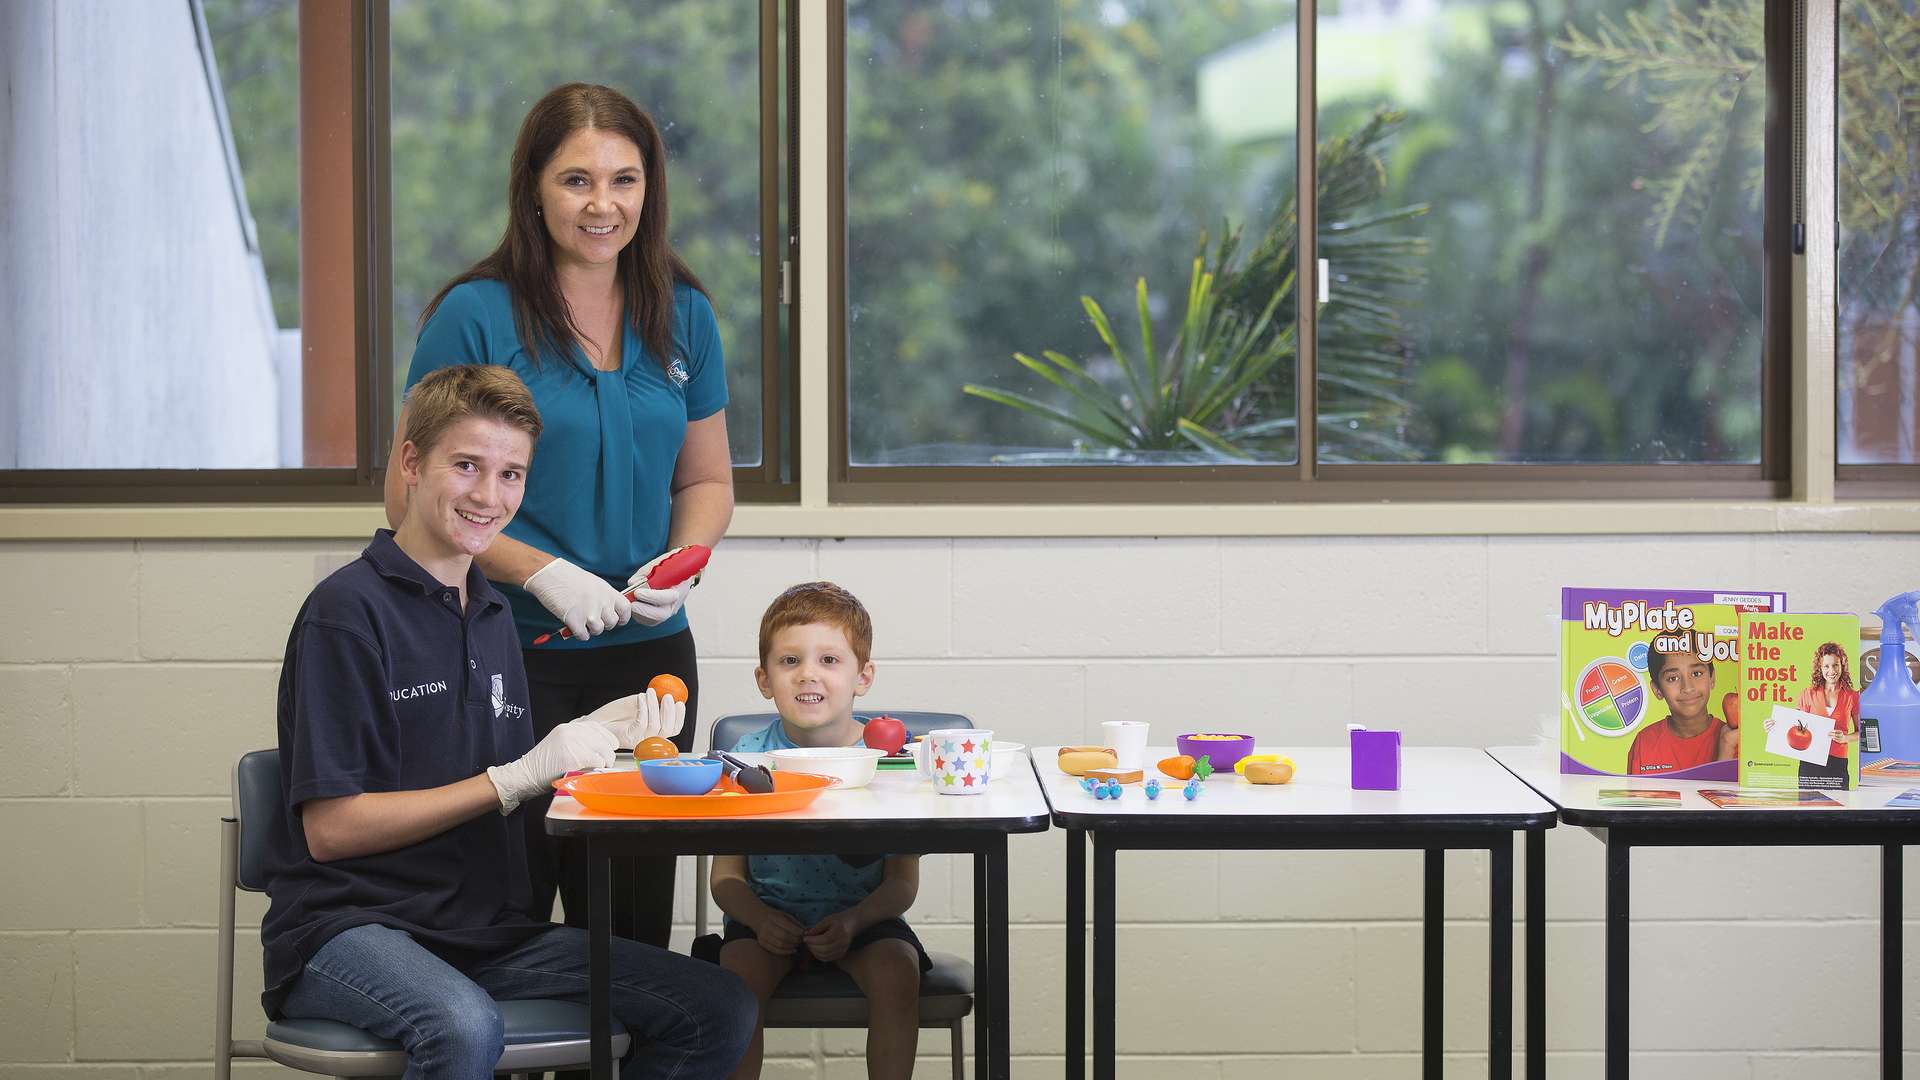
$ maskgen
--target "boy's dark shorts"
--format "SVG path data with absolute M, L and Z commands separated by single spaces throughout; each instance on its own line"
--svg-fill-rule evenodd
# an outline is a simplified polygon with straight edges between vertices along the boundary
M 898 939 L 912 945 L 918 957 L 920 973 L 924 975 L 932 969 L 932 962 L 915 932 L 902 918 L 894 917 L 875 924 L 856 936 L 849 944 L 849 953 L 881 940 Z M 758 938 L 752 928 L 737 920 L 729 920 L 726 925 L 724 935 L 708 935 L 694 943 L 692 955 L 718 963 L 721 948 L 727 943 L 738 940 Z M 811 956 L 803 945 L 795 956 L 811 960 Z

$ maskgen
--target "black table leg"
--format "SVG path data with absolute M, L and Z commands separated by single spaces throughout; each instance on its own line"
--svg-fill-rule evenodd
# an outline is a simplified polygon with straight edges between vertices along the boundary
M 994 974 L 988 948 L 989 926 L 991 919 L 987 895 L 988 860 L 986 851 L 982 849 L 973 853 L 974 937 L 974 962 L 977 986 L 991 986 Z M 974 1038 L 975 1075 L 984 1075 L 991 1059 L 990 1023 L 984 1013 L 976 1010 Z
M 1882 846 L 1881 875 L 1882 952 L 1880 969 L 1882 1062 L 1881 1073 L 1883 1080 L 1897 1080 L 1902 1074 L 1902 903 L 1902 847 L 1895 842 Z
M 1444 1003 L 1444 849 L 1430 848 L 1424 851 L 1422 1073 L 1424 1080 L 1441 1080 L 1444 1066 L 1443 1033 Z
M 1106 834 L 1096 831 L 1094 837 L 1093 1017 L 1094 1041 L 1094 1080 L 1114 1080 L 1116 1065 L 1115 1016 L 1116 994 L 1116 956 L 1115 847 Z
M 1606 840 L 1605 993 L 1604 1077 L 1608 1080 L 1629 1080 L 1628 1048 L 1629 868 L 1630 845 L 1617 829 L 1609 830 Z
M 1496 837 L 1491 847 L 1491 885 L 1489 927 L 1490 939 L 1490 982 L 1489 1075 L 1492 1080 L 1512 1080 L 1512 961 L 1513 837 L 1504 834 Z
M 589 977 L 590 1065 L 594 1080 L 614 1080 L 614 1068 L 611 1051 L 610 998 L 610 940 L 611 918 L 610 891 L 610 858 L 595 840 L 586 841 L 589 866 Z
M 1066 930 L 1065 1072 L 1066 1080 L 1083 1080 L 1085 1073 L 1086 973 L 1086 939 L 1084 830 L 1066 830 Z
M 1525 935 L 1526 940 L 1525 985 L 1526 1011 L 1526 1080 L 1546 1080 L 1545 963 L 1546 930 L 1545 913 L 1545 829 L 1526 830 Z
M 1007 841 L 1005 834 L 996 834 L 989 852 L 989 880 L 988 891 L 991 915 L 988 947 L 991 978 L 991 1002 L 989 1008 L 991 1019 L 991 1067 L 979 1071 L 995 1080 L 1010 1080 L 1010 1014 L 1009 919 Z

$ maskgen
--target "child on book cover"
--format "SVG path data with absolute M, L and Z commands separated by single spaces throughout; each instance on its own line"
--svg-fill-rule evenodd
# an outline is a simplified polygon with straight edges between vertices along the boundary
M 1660 775 L 1689 769 L 1731 756 L 1732 740 L 1725 738 L 1729 726 L 1709 712 L 1715 677 L 1712 663 L 1701 659 L 1683 642 L 1675 643 L 1664 636 L 1649 644 L 1646 667 L 1653 695 L 1668 706 L 1669 716 L 1645 726 L 1635 737 L 1628 754 L 1628 775 Z M 1664 652 L 1659 646 L 1669 644 L 1678 646 Z
M 1811 684 L 1799 696 L 1795 708 L 1801 711 L 1832 718 L 1834 722 L 1827 763 L 1823 765 L 1804 761 L 1799 762 L 1799 774 L 1803 787 L 1824 787 L 1836 781 L 1841 788 L 1847 786 L 1849 747 L 1857 737 L 1860 695 L 1851 682 L 1847 652 L 1838 642 L 1828 641 L 1818 647 L 1813 658 Z M 1807 783 L 1818 779 L 1825 783 Z

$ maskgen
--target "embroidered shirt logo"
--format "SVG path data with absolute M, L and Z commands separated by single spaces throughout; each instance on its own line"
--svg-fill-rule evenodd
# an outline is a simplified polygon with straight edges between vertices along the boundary
M 447 681 L 437 680 L 431 682 L 389 690 L 390 698 L 395 702 L 419 698 L 445 692 L 448 687 Z
M 676 358 L 668 364 L 667 373 L 672 382 L 679 386 L 685 386 L 691 377 L 684 359 Z
M 494 717 L 500 717 L 503 713 L 506 705 L 503 675 L 496 673 L 491 676 L 491 686 L 490 695 Z

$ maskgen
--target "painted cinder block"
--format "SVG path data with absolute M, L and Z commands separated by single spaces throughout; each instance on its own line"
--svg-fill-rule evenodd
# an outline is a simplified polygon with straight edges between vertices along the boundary
M 1220 540 L 1222 591 L 1220 614 L 1222 651 L 1234 655 L 1387 655 L 1445 653 L 1468 655 L 1488 652 L 1484 537 L 1386 538 L 1231 538 Z
M 0 796 L 56 796 L 68 793 L 71 784 L 73 720 L 69 695 L 70 667 L 51 665 L 0 667 L 0 745 L 7 749 L 0 757 Z
M 280 661 L 295 617 L 314 585 L 315 557 L 323 551 L 357 552 L 365 544 L 344 548 L 297 542 L 147 542 L 140 544 L 139 622 L 141 656 L 151 659 Z
M 953 647 L 956 655 L 971 657 L 1062 657 L 1165 656 L 1172 642 L 1181 655 L 1210 655 L 1220 649 L 1220 574 L 1217 542 L 1210 539 L 1104 540 L 1003 540 L 955 542 L 953 561 Z
M 75 1013 L 72 937 L 63 933 L 0 933 L 0 1072 L 10 1075 L 18 1062 L 64 1062 L 71 1058 L 70 1042 Z
M 81 795 L 230 796 L 232 766 L 243 752 L 276 745 L 277 664 L 147 664 L 84 665 L 73 670 L 72 682 L 76 721 L 76 792 Z
M 141 804 L 134 800 L 0 799 L 0 864 L 10 868 L 5 887 L 0 889 L 0 928 L 18 931 L 139 926 L 143 854 Z
M 0 622 L 0 664 L 61 663 L 136 659 L 140 655 L 136 620 L 131 617 L 138 603 L 138 576 L 133 543 L 60 542 L 62 543 L 0 543 L 0 609 L 11 616 Z
M 877 660 L 947 657 L 953 650 L 953 541 L 893 539 L 889 540 L 831 540 L 819 542 L 818 576 L 849 589 L 862 603 L 872 618 L 874 629 L 874 655 Z

